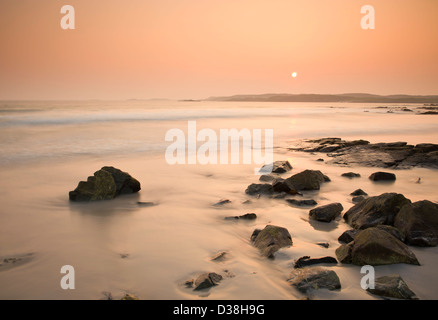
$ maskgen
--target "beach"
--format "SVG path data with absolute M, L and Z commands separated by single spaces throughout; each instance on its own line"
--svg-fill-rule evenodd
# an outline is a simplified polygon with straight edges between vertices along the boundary
M 309 220 L 309 209 L 290 206 L 284 199 L 250 196 L 244 192 L 251 183 L 259 183 L 259 176 L 253 173 L 259 164 L 168 164 L 164 154 L 170 143 L 165 140 L 166 132 L 174 128 L 187 131 L 188 121 L 195 121 L 199 130 L 207 128 L 217 132 L 222 129 L 274 129 L 274 160 L 288 161 L 294 169 L 281 175 L 284 179 L 308 169 L 319 170 L 331 179 L 317 191 L 306 191 L 305 196 L 316 200 L 319 205 L 341 202 L 345 212 L 353 206 L 350 193 L 360 188 L 372 196 L 390 192 L 400 193 L 413 202 L 427 199 L 437 204 L 438 170 L 433 168 L 388 169 L 328 164 L 329 157 L 324 153 L 298 152 L 289 148 L 296 140 L 337 137 L 347 140 L 364 139 L 372 143 L 405 141 L 409 144 L 438 143 L 438 126 L 436 116 L 403 111 L 423 107 L 418 104 L 244 102 L 150 100 L 106 101 L 0 101 L 0 179 L 3 183 L 0 193 L 0 260 L 16 258 L 16 263 L 3 263 L 0 267 L 0 299 L 105 299 L 108 292 L 117 300 L 129 292 L 143 300 L 174 299 L 225 299 L 296 300 L 306 296 L 287 283 L 295 261 L 301 257 L 336 256 L 340 235 L 351 227 L 340 217 L 329 223 Z M 113 166 L 129 173 L 141 183 L 141 191 L 112 200 L 81 203 L 69 201 L 69 194 L 79 183 L 104 166 Z M 421 265 L 398 264 L 375 267 L 377 276 L 399 273 L 419 299 L 438 299 L 438 280 L 435 276 L 438 259 L 438 247 L 410 247 Z M 381 299 L 361 288 L 361 266 L 340 263 L 326 267 L 339 275 L 342 288 L 334 291 L 316 290 L 313 299 Z M 274 260 L 263 257 L 250 239 L 254 229 L 262 229 L 267 225 L 282 226 L 290 232 L 294 244 L 278 251 Z M 214 272 L 223 276 L 222 282 L 208 290 L 194 292 L 184 284 L 201 272 Z M 69 264 L 75 269 L 75 290 L 62 290 L 60 268 Z M 396 173 L 397 179 L 394 183 L 376 183 L 367 178 L 377 170 Z M 248 213 L 256 213 L 256 220 L 225 220 L 231 216 L 240 216 Z M 223 261 L 211 261 L 214 255 L 226 251 L 228 257 Z M 360 173 L 361 178 L 349 179 L 340 175 L 351 171 Z M 224 199 L 232 202 L 219 206 L 213 205 Z M 153 202 L 152 206 L 142 206 L 137 202 Z M 328 248 L 317 244 L 328 243 Z

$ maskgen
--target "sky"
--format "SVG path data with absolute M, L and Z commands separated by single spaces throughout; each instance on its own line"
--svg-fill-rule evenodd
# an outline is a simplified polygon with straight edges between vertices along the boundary
M 101 1 L 79 0 L 0 0 L 0 100 L 67 99 L 149 99 L 153 98 L 192 99 L 241 94 L 282 93 L 314 93 L 329 94 L 359 92 L 379 94 L 438 94 L 438 0 L 173 0 L 109 0 Z M 61 7 L 69 4 L 75 9 L 75 30 L 61 29 Z M 363 5 L 372 5 L 375 11 L 375 30 L 364 30 L 361 26 Z

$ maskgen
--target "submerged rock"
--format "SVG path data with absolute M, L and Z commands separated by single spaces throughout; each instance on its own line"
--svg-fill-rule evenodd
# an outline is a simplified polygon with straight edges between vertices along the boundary
M 69 195 L 70 201 L 89 201 L 110 200 L 121 194 L 126 194 L 138 192 L 141 188 L 139 182 L 127 173 L 113 167 L 104 167 L 100 170 L 95 172 L 93 176 L 88 177 L 87 181 L 80 181 L 75 191 L 70 191 Z
M 310 210 L 309 215 L 312 219 L 323 222 L 329 222 L 333 221 L 336 217 L 340 215 L 343 210 L 343 208 L 342 204 L 338 203 L 333 203 L 327 205 L 321 206 L 314 209 Z
M 271 225 L 267 225 L 263 230 L 256 229 L 253 233 L 250 239 L 254 242 L 254 246 L 258 248 L 263 256 L 273 259 L 275 252 L 284 247 L 288 247 L 292 245 L 292 238 L 288 230 L 282 227 L 275 226 Z
M 352 202 L 355 204 L 359 203 L 364 200 L 366 199 L 366 197 L 362 195 L 360 196 L 356 196 L 352 198 Z
M 369 178 L 370 180 L 375 181 L 395 181 L 396 179 L 396 175 L 392 173 L 384 172 L 376 172 L 372 174 L 371 174 Z
M 350 208 L 344 215 L 345 221 L 354 228 L 359 229 L 364 229 L 370 227 L 376 226 L 380 224 L 393 225 L 397 214 L 404 205 L 412 202 L 410 200 L 405 198 L 402 194 L 392 193 L 386 193 L 379 196 L 371 197 L 364 200 Z
M 272 185 L 268 184 L 250 184 L 245 191 L 246 194 L 251 195 L 272 195 L 274 192 Z
M 286 199 L 287 202 L 291 205 L 300 207 L 307 206 L 316 206 L 317 204 L 317 202 L 315 200 L 311 199 L 295 200 L 297 199 Z
M 362 176 L 359 173 L 349 172 L 348 173 L 344 173 L 341 175 L 342 177 L 353 178 L 358 178 Z
M 341 245 L 336 251 L 337 258 L 342 263 L 350 263 L 361 266 L 366 265 L 373 265 L 371 266 L 405 263 L 407 264 L 420 265 L 414 253 L 402 242 L 388 232 L 375 228 L 369 228 L 359 232 L 355 237 L 353 241 L 347 244 Z
M 402 207 L 395 220 L 394 226 L 399 229 L 404 236 L 406 244 L 425 247 L 430 246 L 437 246 L 438 242 L 438 204 L 426 200 L 410 203 Z
M 212 205 L 215 206 L 222 206 L 226 204 L 230 204 L 232 202 L 228 199 L 221 199 L 220 201 Z
M 364 191 L 362 189 L 358 189 L 354 191 L 349 195 L 355 196 L 359 196 L 363 195 L 364 196 L 368 196 L 368 194 Z
M 247 214 L 239 216 L 237 216 L 225 217 L 225 220 L 255 220 L 257 217 L 258 216 L 254 213 L 247 213 Z
M 413 291 L 412 291 L 401 277 L 400 275 L 394 274 L 395 275 L 383 276 L 375 279 L 375 284 L 374 288 L 368 288 L 367 291 L 373 294 L 385 297 L 400 299 L 411 300 L 416 300 L 418 299 Z
M 310 258 L 310 256 L 306 256 L 299 258 L 295 263 L 294 268 L 301 268 L 316 264 L 337 264 L 338 262 L 335 258 L 327 256 L 328 257 L 314 258 Z
M 267 165 L 263 166 L 259 171 L 261 173 L 277 173 L 279 174 L 287 172 L 293 169 L 289 161 L 275 161 L 274 163 Z
M 311 268 L 304 268 L 294 269 L 290 275 L 290 277 L 287 281 L 293 286 L 303 293 L 308 293 L 314 290 L 324 289 L 333 290 L 341 290 L 341 284 L 339 278 L 335 272 L 331 270 L 327 270 L 320 268 L 313 267 Z
M 194 291 L 197 291 L 210 288 L 217 285 L 223 278 L 222 276 L 213 272 L 209 273 L 204 273 L 198 276 L 193 282 Z

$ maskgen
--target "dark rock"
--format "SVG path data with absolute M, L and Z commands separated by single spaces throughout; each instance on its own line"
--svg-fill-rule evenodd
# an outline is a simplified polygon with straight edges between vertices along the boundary
M 260 229 L 255 229 L 252 234 L 250 238 L 250 239 L 253 243 L 256 239 L 258 235 L 262 230 Z
M 438 242 L 438 204 L 425 200 L 409 204 L 402 207 L 395 220 L 394 226 L 400 230 L 405 237 L 405 242 L 410 245 L 426 247 L 431 246 L 437 246 Z
M 338 203 L 334 203 L 326 205 L 310 210 L 309 214 L 310 218 L 323 222 L 330 222 L 340 215 L 343 210 L 343 208 L 342 204 Z
M 400 299 L 411 300 L 417 300 L 415 293 L 410 290 L 410 289 L 403 279 L 398 275 L 388 275 L 390 276 L 385 276 L 375 279 L 375 284 L 374 289 L 368 287 L 367 291 L 373 294 L 385 297 Z
M 339 138 L 322 138 L 324 139 L 307 140 L 303 140 L 295 142 L 295 146 L 288 148 L 291 150 L 309 152 L 326 152 L 328 156 L 332 158 L 328 163 L 341 165 L 377 167 L 388 168 L 399 168 L 422 167 L 438 168 L 438 145 L 428 144 L 422 144 L 415 146 L 409 145 L 405 142 L 379 143 L 371 144 L 367 141 L 362 140 L 350 141 L 345 141 Z
M 316 243 L 317 245 L 325 248 L 329 248 L 330 246 L 330 244 L 326 242 L 320 242 Z
M 69 196 L 70 201 L 89 201 L 110 200 L 116 197 L 116 185 L 112 176 L 108 171 L 100 170 L 95 172 L 93 176 L 88 177 L 87 182 L 83 181 L 79 182 L 78 186 L 74 191 L 70 191 Z
M 292 272 L 288 281 L 291 285 L 295 287 L 300 291 L 304 293 L 308 293 L 313 290 L 324 289 L 333 290 L 337 290 L 341 289 L 341 284 L 339 278 L 335 272 L 331 270 L 326 270 L 321 268 L 313 267 L 311 268 L 303 268 L 295 269 Z
M 287 202 L 292 205 L 295 206 L 301 207 L 306 206 L 313 206 L 317 205 L 317 202 L 315 200 L 311 199 L 298 200 L 294 199 L 286 199 Z
M 226 217 L 225 220 L 255 220 L 257 217 L 258 216 L 254 213 L 247 213 L 247 214 L 240 216 L 238 216 Z
M 275 179 L 272 184 L 272 189 L 273 187 L 274 192 L 278 193 L 285 192 L 283 193 L 294 195 L 299 194 L 297 190 L 292 188 L 288 185 L 284 179 Z
M 343 173 L 341 176 L 349 178 L 361 177 L 362 176 L 358 173 L 350 172 L 346 173 Z
M 210 288 L 217 285 L 224 278 L 220 275 L 215 273 L 203 273 L 196 278 L 193 283 L 194 289 L 196 291 L 197 291 Z
M 268 184 L 250 184 L 252 185 L 248 186 L 245 192 L 250 195 L 272 195 L 274 192 L 272 185 Z
M 319 190 L 322 183 L 329 181 L 328 177 L 323 174 L 318 170 L 306 170 L 294 175 L 287 179 L 285 181 L 289 187 L 293 190 Z
M 224 261 L 228 259 L 228 255 L 229 255 L 227 251 L 223 251 L 221 252 L 220 252 L 216 254 L 212 257 L 211 256 L 211 261 L 220 262 L 220 261 Z
M 402 242 L 405 242 L 405 238 L 403 234 L 400 231 L 400 230 L 392 226 L 388 225 L 377 225 L 376 228 L 384 231 L 389 233 Z
M 110 200 L 121 194 L 126 194 L 138 192 L 141 188 L 139 182 L 127 173 L 113 167 L 103 167 L 102 169 L 94 173 L 94 176 L 88 177 L 87 181 L 80 181 L 75 191 L 70 191 L 69 195 L 70 201 L 87 201 Z
M 353 241 L 354 241 L 354 239 L 359 232 L 360 231 L 356 229 L 352 229 L 344 232 L 338 239 L 339 242 L 345 243 L 347 244 Z
M 259 171 L 259 172 L 264 173 L 262 172 L 271 173 L 279 173 L 279 174 L 287 172 L 293 169 L 289 161 L 276 161 L 272 164 L 266 165 L 262 167 Z
M 362 195 L 360 196 L 356 196 L 352 198 L 352 202 L 356 204 L 361 202 L 362 201 L 366 199 L 366 197 Z
M 404 263 L 408 264 L 419 265 L 419 263 L 416 257 L 405 244 L 387 232 L 376 228 L 369 228 L 359 232 L 356 236 L 353 241 L 348 244 L 341 245 L 336 251 L 337 258 L 342 263 L 350 263 L 361 266 L 366 265 L 373 265 L 371 266 Z
M 278 175 L 274 174 L 265 174 L 260 176 L 259 181 L 264 182 L 271 182 L 278 178 Z
M 336 259 L 332 257 L 326 256 L 328 257 L 316 258 L 310 258 L 309 256 L 305 256 L 300 258 L 295 262 L 294 268 L 301 268 L 316 264 L 336 264 L 338 263 Z
M 376 226 L 380 224 L 393 225 L 397 214 L 404 205 L 412 202 L 405 198 L 402 194 L 392 193 L 386 193 L 379 196 L 371 197 L 364 200 L 350 208 L 344 215 L 345 221 L 354 228 L 359 229 L 364 229 L 370 227 Z
M 254 241 L 254 246 L 258 248 L 263 256 L 273 259 L 275 252 L 284 247 L 288 247 L 292 245 L 292 238 L 290 234 L 287 229 L 280 227 L 271 225 L 267 225 L 263 230 L 259 231 L 255 230 L 250 240 Z
M 396 175 L 392 173 L 384 172 L 376 172 L 372 174 L 371 174 L 369 178 L 370 180 L 375 181 L 395 181 L 396 179 Z
M 221 199 L 221 200 L 213 205 L 214 206 L 222 206 L 226 204 L 231 204 L 229 203 L 233 202 L 228 199 Z
M 126 194 L 130 194 L 135 193 L 141 190 L 140 182 L 134 178 L 129 174 L 118 169 L 110 166 L 106 166 L 101 169 L 108 172 L 112 175 L 112 176 L 116 185 L 116 195 Z
M 359 196 L 363 195 L 364 196 L 368 196 L 368 194 L 361 189 L 358 189 L 356 190 L 349 195 L 355 196 Z

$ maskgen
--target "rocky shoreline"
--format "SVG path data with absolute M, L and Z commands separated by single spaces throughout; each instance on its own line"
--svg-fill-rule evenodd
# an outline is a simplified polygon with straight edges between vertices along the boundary
M 413 167 L 434 168 L 438 168 L 438 144 L 426 143 L 411 145 L 405 142 L 379 143 L 371 143 L 365 140 L 359 140 L 347 141 L 337 137 L 335 138 L 309 139 L 293 141 L 287 150 L 314 153 L 324 153 L 329 159 L 326 164 L 331 164 L 345 166 L 354 166 L 377 167 L 396 169 L 408 169 Z

